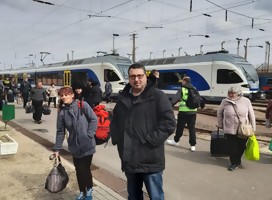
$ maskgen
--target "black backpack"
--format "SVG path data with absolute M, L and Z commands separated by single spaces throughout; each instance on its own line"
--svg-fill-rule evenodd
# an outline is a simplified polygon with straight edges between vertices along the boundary
M 186 101 L 186 106 L 191 109 L 199 108 L 201 106 L 202 108 L 201 103 L 202 105 L 202 99 L 199 93 L 196 89 L 192 87 L 193 88 L 187 88 L 188 90 L 188 99 Z

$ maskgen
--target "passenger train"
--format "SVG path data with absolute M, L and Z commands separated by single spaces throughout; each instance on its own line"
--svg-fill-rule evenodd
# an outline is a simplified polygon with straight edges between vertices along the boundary
M 272 96 L 272 73 L 270 72 L 258 72 L 259 80 L 259 87 L 260 91 L 262 91 L 265 95 L 267 97 L 270 99 Z
M 41 81 L 45 87 L 53 83 L 58 87 L 67 86 L 71 86 L 74 81 L 80 81 L 86 83 L 89 78 L 96 80 L 104 93 L 105 88 L 105 84 L 108 80 L 112 85 L 113 90 L 112 95 L 116 95 L 119 91 L 123 89 L 125 85 L 128 81 L 128 69 L 132 62 L 131 60 L 125 57 L 120 56 L 117 54 L 105 54 L 107 55 L 74 60 L 45 65 L 38 67 L 26 67 L 1 71 L 0 70 L 1 78 L 12 77 L 18 83 L 22 82 L 26 76 L 33 85 L 37 81 Z
M 160 73 L 160 77 L 158 81 L 158 87 L 166 93 L 170 99 L 173 96 L 181 86 L 181 81 L 184 76 L 188 76 L 191 77 L 192 83 L 200 93 L 201 96 L 207 101 L 220 101 L 227 96 L 228 89 L 232 86 L 238 86 L 242 88 L 243 94 L 251 99 L 255 99 L 259 88 L 259 81 L 257 72 L 253 65 L 247 62 L 244 58 L 237 55 L 229 54 L 228 51 L 219 51 L 215 52 L 209 52 L 205 54 L 190 56 L 173 57 L 153 59 L 144 60 L 138 61 L 147 67 L 147 73 L 156 68 Z

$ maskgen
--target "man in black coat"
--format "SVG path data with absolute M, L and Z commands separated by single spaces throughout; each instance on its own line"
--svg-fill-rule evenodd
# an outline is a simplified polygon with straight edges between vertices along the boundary
M 102 102 L 102 91 L 99 86 L 97 81 L 93 80 L 94 79 L 89 79 L 87 85 L 85 97 L 85 101 L 93 108 L 98 105 Z
M 117 145 L 119 154 L 122 164 L 122 171 L 124 171 L 127 178 L 128 199 L 143 199 L 143 195 L 142 188 L 144 183 L 147 189 L 150 199 L 163 200 L 164 198 L 162 173 L 165 168 L 165 158 L 164 143 L 169 136 L 174 132 L 176 125 L 173 109 L 168 98 L 163 92 L 156 88 L 155 83 L 147 80 L 145 67 L 142 64 L 136 63 L 130 66 L 128 71 L 129 77 L 129 84 L 126 85 L 123 91 L 119 94 L 117 103 L 113 111 L 113 118 L 110 127 L 110 131 L 113 145 Z
M 20 85 L 20 89 L 21 95 L 23 99 L 23 107 L 25 108 L 27 103 L 29 100 L 29 94 L 32 87 L 30 82 L 29 82 L 27 78 L 25 78 L 23 82 Z

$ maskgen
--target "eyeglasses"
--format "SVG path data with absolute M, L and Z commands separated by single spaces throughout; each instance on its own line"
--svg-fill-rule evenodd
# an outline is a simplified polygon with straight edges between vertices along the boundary
M 139 74 L 135 75 L 129 75 L 129 78 L 132 79 L 136 79 L 137 76 L 138 79 L 142 79 L 143 78 L 145 74 Z

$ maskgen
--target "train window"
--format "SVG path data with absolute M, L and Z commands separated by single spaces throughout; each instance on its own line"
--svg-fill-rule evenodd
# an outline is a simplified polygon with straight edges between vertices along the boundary
M 220 69 L 218 70 L 217 71 L 217 83 L 220 84 L 225 84 L 240 83 L 244 81 L 242 79 L 235 71 L 226 69 Z
M 272 84 L 272 79 L 267 79 L 267 84 Z
M 104 72 L 104 81 L 108 81 L 111 82 L 115 81 L 119 81 L 120 79 L 118 76 L 113 70 L 105 69 Z
M 88 78 L 87 70 L 82 71 L 84 72 L 72 72 L 72 82 L 76 80 L 79 80 L 83 82 L 87 82 Z
M 159 81 L 158 85 L 160 89 L 168 89 L 169 85 L 180 85 L 179 80 L 181 80 L 182 77 L 183 79 L 183 75 L 179 73 L 175 72 L 161 72 L 160 75 Z
M 59 86 L 63 86 L 64 85 L 63 82 L 63 72 L 59 72 L 58 74 L 57 72 L 57 82 L 54 83 Z

